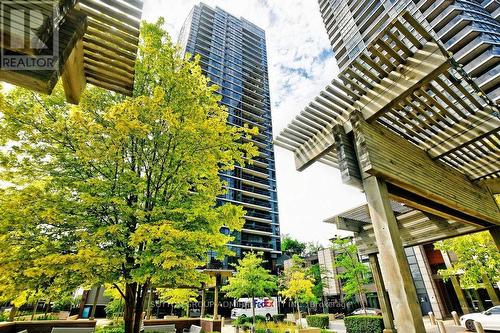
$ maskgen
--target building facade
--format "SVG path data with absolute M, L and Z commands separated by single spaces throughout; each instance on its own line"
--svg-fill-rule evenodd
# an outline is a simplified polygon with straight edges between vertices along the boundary
M 438 318 L 443 318 L 441 308 L 434 288 L 431 282 L 432 278 L 425 256 L 420 246 L 406 248 L 405 252 L 411 271 L 414 284 L 416 288 L 421 310 L 423 315 L 427 315 L 428 312 L 434 312 Z M 322 269 L 323 292 L 326 297 L 336 297 L 342 299 L 342 281 L 337 276 L 342 273 L 342 268 L 334 266 L 336 254 L 333 248 L 325 248 L 318 251 L 319 264 Z M 379 308 L 379 303 L 377 297 L 375 284 L 372 280 L 366 287 L 365 300 L 368 307 Z M 369 261 L 367 256 L 360 256 L 359 260 L 369 266 Z
M 427 0 L 319 0 L 320 10 L 336 59 L 341 70 L 348 66 L 352 60 L 367 48 L 380 31 L 386 27 L 402 10 L 408 10 L 414 18 L 429 28 L 448 51 L 452 53 L 453 57 L 474 80 L 477 85 L 495 102 L 500 101 L 500 2 L 492 0 L 443 1 Z
M 221 102 L 229 111 L 228 124 L 239 127 L 247 126 L 259 128 L 259 134 L 251 139 L 243 138 L 258 147 L 259 153 L 250 164 L 243 166 L 236 166 L 234 170 L 226 172 L 220 175 L 227 185 L 227 193 L 218 199 L 219 204 L 231 203 L 243 206 L 246 212 L 244 229 L 239 233 L 235 233 L 235 239 L 229 246 L 237 254 L 221 262 L 212 262 L 216 265 L 222 265 L 224 269 L 247 251 L 262 251 L 272 270 L 280 253 L 280 237 L 274 153 L 273 143 L 265 31 L 243 18 L 238 18 L 219 8 L 212 8 L 202 3 L 193 8 L 186 20 L 180 33 L 179 41 L 185 53 L 200 55 L 200 65 L 205 75 L 215 84 L 219 86 L 218 92 L 222 97 Z

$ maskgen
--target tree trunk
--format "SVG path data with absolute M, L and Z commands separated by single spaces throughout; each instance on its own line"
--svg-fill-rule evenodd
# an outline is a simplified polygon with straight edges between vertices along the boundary
M 17 307 L 14 305 L 13 304 L 9 315 L 9 320 L 7 321 L 12 322 L 14 321 L 17 310 Z
M 33 321 L 37 310 L 38 304 L 38 299 L 34 304 L 33 311 L 31 317 L 31 321 Z
M 45 305 L 45 309 L 44 316 L 47 317 L 48 313 L 48 311 L 50 307 L 51 300 L 49 299 L 47 303 Z
M 301 316 L 300 305 L 297 297 L 296 302 L 296 303 L 298 314 L 298 320 L 297 327 L 302 328 L 302 324 L 301 320 L 302 318 Z
M 124 333 L 134 333 L 134 317 L 136 305 L 136 299 L 137 283 L 132 283 L 130 284 L 126 284 L 124 308 Z
M 137 289 L 137 294 L 135 306 L 134 331 L 133 329 L 133 333 L 139 333 L 142 325 L 144 307 L 146 295 L 149 287 L 149 283 L 145 283 L 147 284 L 140 285 Z

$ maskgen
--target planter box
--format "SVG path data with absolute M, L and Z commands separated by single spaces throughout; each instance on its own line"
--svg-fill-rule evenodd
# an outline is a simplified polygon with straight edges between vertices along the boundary
M 26 329 L 30 333 L 51 333 L 53 327 L 69 327 L 73 328 L 84 327 L 90 327 L 95 328 L 97 322 L 93 320 L 40 320 L 38 321 L 22 321 L 16 322 L 0 323 L 0 333 L 15 333 Z

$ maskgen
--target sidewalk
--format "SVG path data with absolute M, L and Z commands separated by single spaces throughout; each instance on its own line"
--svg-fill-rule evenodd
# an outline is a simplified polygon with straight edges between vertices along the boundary
M 467 332 L 463 327 L 455 326 L 452 320 L 445 320 L 445 326 L 447 330 L 447 333 L 470 333 L 472 332 Z M 343 320 L 336 320 L 334 321 L 330 321 L 329 329 L 338 333 L 346 333 L 345 326 Z M 426 329 L 427 333 L 439 333 L 437 326 L 431 325 L 430 320 L 426 317 L 424 317 L 424 322 Z M 235 333 L 235 328 L 231 325 L 225 325 L 222 329 L 222 333 Z

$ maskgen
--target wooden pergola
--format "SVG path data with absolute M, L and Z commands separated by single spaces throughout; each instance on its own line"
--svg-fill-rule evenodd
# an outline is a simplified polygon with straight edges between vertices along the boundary
M 209 276 L 214 278 L 215 282 L 213 288 L 214 286 L 214 301 L 213 320 L 217 320 L 219 315 L 218 313 L 219 295 L 220 279 L 223 277 L 229 277 L 234 274 L 234 270 L 226 269 L 220 269 L 207 268 L 200 270 L 205 274 Z M 200 317 L 203 318 L 205 314 L 206 304 L 206 297 L 205 292 L 207 287 L 204 283 L 201 289 L 202 295 Z
M 438 216 L 411 208 L 395 201 L 391 201 L 391 206 L 396 219 L 403 247 L 410 247 L 429 244 L 442 240 L 485 230 L 485 227 L 463 222 L 445 219 Z M 368 205 L 362 205 L 323 220 L 324 222 L 335 224 L 338 230 L 354 232 L 354 239 L 360 255 L 368 256 L 376 285 L 377 291 L 385 300 L 379 303 L 390 313 L 389 300 L 383 282 L 377 258 L 378 249 Z M 452 277 L 451 280 L 458 300 L 463 313 L 469 313 L 470 309 L 457 277 Z M 488 294 L 494 305 L 498 305 L 500 301 L 489 280 L 483 281 Z M 451 267 L 451 262 L 448 253 L 442 253 L 447 267 Z M 392 314 L 388 314 L 387 319 L 391 318 Z
M 438 227 L 440 233 L 449 233 L 460 224 L 469 226 L 466 232 L 488 228 L 500 247 L 500 211 L 492 195 L 500 192 L 500 110 L 474 83 L 431 34 L 407 12 L 403 12 L 381 31 L 365 51 L 333 80 L 275 139 L 276 144 L 294 152 L 296 167 L 299 171 L 318 161 L 339 169 L 344 183 L 355 186 L 366 193 L 371 220 L 372 238 L 378 250 L 378 260 L 392 306 L 396 311 L 394 321 L 386 319 L 387 333 L 396 328 L 400 332 L 421 333 L 425 331 L 415 290 L 403 248 L 405 225 L 398 222 L 395 214 L 400 214 L 390 201 L 396 201 L 419 211 L 432 221 L 420 220 L 412 229 L 428 228 L 430 223 Z M 360 223 L 343 219 L 344 225 L 354 228 L 365 227 Z
M 87 83 L 127 95 L 131 95 L 133 91 L 135 62 L 138 48 L 140 22 L 143 4 L 142 0 L 62 0 L 44 1 L 2 1 L 2 9 L 0 15 L 0 23 L 2 65 L 0 69 L 0 80 L 45 94 L 50 94 L 61 75 L 67 100 L 72 103 L 78 103 L 82 92 Z M 38 69 L 20 69 L 4 66 L 4 58 L 17 56 L 34 60 L 42 58 L 50 58 L 54 66 Z M 19 48 L 19 40 L 35 41 L 44 47 L 31 47 Z M 23 10 L 30 14 L 30 18 L 22 17 Z

